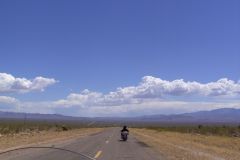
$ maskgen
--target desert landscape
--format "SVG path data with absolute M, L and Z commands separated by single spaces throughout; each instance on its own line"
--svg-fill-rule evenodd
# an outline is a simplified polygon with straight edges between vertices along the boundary
M 137 148 L 146 148 L 152 152 L 162 159 L 167 160 L 177 160 L 181 159 L 188 160 L 196 159 L 203 160 L 237 160 L 240 155 L 240 126 L 234 125 L 194 125 L 178 124 L 164 125 L 153 123 L 145 123 L 141 122 L 141 128 L 136 121 L 129 122 L 130 128 L 129 126 L 131 140 L 129 141 L 132 143 L 137 143 Z M 112 122 L 105 120 L 94 119 L 94 122 L 87 121 L 80 123 L 77 121 L 62 120 L 62 121 L 52 119 L 48 121 L 32 120 L 22 123 L 23 121 L 12 120 L 6 119 L 2 119 L 0 126 L 1 135 L 0 138 L 0 152 L 8 151 L 14 149 L 35 146 L 46 146 L 50 147 L 58 146 L 62 147 L 73 144 L 77 141 L 86 139 L 90 136 L 89 143 L 95 142 L 94 141 L 99 138 L 94 138 L 95 135 L 101 135 L 99 139 L 103 140 L 106 138 L 100 138 L 106 134 L 114 137 L 115 138 L 110 138 L 113 143 L 111 147 L 112 148 L 116 147 L 116 142 L 118 141 L 120 128 L 122 122 L 115 118 L 114 125 Z M 125 144 L 126 147 L 133 144 Z M 107 144 L 111 140 L 106 140 Z
M 180 160 L 178 159 L 190 160 L 194 159 L 199 160 L 238 160 L 240 156 L 240 137 L 232 137 L 213 135 L 205 135 L 193 133 L 183 133 L 175 132 L 159 131 L 147 129 L 132 129 L 137 138 L 141 140 L 148 145 L 161 153 L 166 159 L 173 160 Z
M 84 0 L 0 0 L 0 160 L 240 160 L 240 28 L 240 0 Z

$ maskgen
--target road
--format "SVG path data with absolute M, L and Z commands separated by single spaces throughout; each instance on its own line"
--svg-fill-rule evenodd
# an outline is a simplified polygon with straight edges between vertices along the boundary
M 90 157 L 97 160 L 163 160 L 151 147 L 146 144 L 139 141 L 130 133 L 128 141 L 125 142 L 120 140 L 120 128 L 109 128 L 99 133 L 94 134 L 81 138 L 77 138 L 68 142 L 66 142 L 55 144 L 50 144 L 47 146 L 52 146 L 69 150 L 81 153 Z M 9 160 L 89 160 L 89 159 L 70 153 L 59 150 L 51 149 L 28 149 L 26 150 L 16 151 L 3 155 L 0 159 Z

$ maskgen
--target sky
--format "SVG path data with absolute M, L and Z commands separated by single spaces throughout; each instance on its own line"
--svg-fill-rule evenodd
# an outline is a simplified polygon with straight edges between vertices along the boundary
M 199 1 L 189 0 L 139 0 L 105 1 L 51 0 L 32 1 L 2 0 L 0 4 L 0 111 L 60 114 L 76 116 L 133 116 L 153 114 L 171 114 L 223 108 L 240 108 L 240 26 L 240 2 L 236 0 L 203 0 Z

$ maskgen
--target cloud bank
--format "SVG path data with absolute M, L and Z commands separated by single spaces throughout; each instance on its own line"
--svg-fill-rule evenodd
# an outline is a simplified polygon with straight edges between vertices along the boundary
M 65 98 L 54 101 L 36 102 L 24 102 L 11 97 L 0 96 L 0 104 L 3 104 L 15 106 L 16 110 L 24 112 L 53 113 L 58 113 L 79 116 L 128 116 L 154 114 L 162 114 L 179 113 L 220 108 L 240 108 L 240 82 L 236 82 L 225 78 L 220 79 L 214 82 L 203 83 L 192 81 L 184 81 L 183 79 L 179 79 L 171 81 L 163 80 L 162 79 L 150 76 L 144 76 L 138 85 L 118 88 L 114 91 L 105 94 L 100 92 L 90 91 L 86 89 L 78 93 L 71 93 Z M 39 78 L 32 80 L 21 79 L 32 85 L 26 85 L 22 82 L 20 86 L 29 86 L 27 87 L 15 87 L 14 82 L 19 80 L 13 77 L 14 81 L 10 83 L 4 83 L 7 84 L 11 84 L 10 87 L 5 87 L 8 85 L 1 85 L 1 91 L 24 92 L 35 90 L 42 90 L 49 85 L 57 82 L 53 79 Z M 0 80 L 1 83 L 8 80 Z
M 86 89 L 80 93 L 72 93 L 65 99 L 60 100 L 56 102 L 57 105 L 66 106 L 80 106 L 84 107 L 89 106 L 112 106 L 128 104 L 138 104 L 142 103 L 147 100 L 163 100 L 167 97 L 177 97 L 186 96 L 190 97 L 193 96 L 209 98 L 219 97 L 223 98 L 236 97 L 240 96 L 240 83 L 229 80 L 227 78 L 223 78 L 215 82 L 205 83 L 205 84 L 193 81 L 194 82 L 185 81 L 182 79 L 171 81 L 162 80 L 162 79 L 150 76 L 145 76 L 140 83 L 136 86 L 132 86 L 121 88 L 119 88 L 115 91 L 105 94 L 98 92 L 93 92 Z
M 55 79 L 51 78 L 47 78 L 39 76 L 31 80 L 24 78 L 16 78 L 10 74 L 4 73 L 0 73 L 0 93 L 14 92 L 19 93 L 24 93 L 34 91 L 44 91 L 45 88 L 56 83 L 57 82 Z
M 0 103 L 9 104 L 14 104 L 18 103 L 18 100 L 16 98 L 5 96 L 0 96 Z

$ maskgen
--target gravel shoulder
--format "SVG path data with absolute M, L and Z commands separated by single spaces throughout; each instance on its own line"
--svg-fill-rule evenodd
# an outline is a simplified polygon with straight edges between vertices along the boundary
M 0 137 L 0 152 L 15 148 L 29 146 L 38 145 L 42 145 L 52 143 L 65 143 L 66 141 L 70 141 L 79 138 L 94 134 L 96 134 L 104 130 L 103 128 L 83 128 L 79 129 L 75 129 L 66 131 L 51 131 L 31 132 L 23 132 L 18 134 L 14 134 L 6 135 Z

